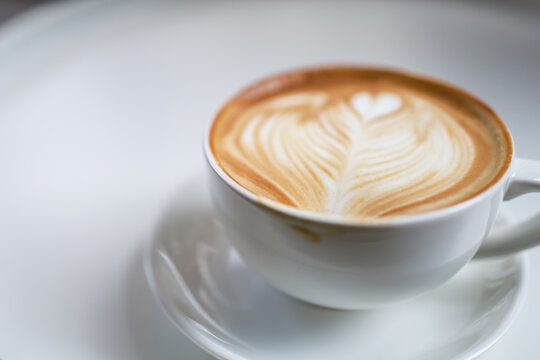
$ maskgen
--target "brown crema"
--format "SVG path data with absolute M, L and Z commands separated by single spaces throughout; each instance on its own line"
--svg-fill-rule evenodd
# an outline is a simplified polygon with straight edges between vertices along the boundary
M 268 78 L 246 89 L 231 100 L 218 114 L 210 130 L 210 148 L 219 166 L 237 183 L 259 197 L 304 210 L 335 215 L 345 218 L 376 219 L 428 212 L 460 203 L 484 191 L 500 179 L 508 168 L 512 157 L 512 142 L 507 128 L 491 109 L 475 97 L 459 89 L 432 79 L 393 70 L 359 67 L 333 67 L 299 71 Z

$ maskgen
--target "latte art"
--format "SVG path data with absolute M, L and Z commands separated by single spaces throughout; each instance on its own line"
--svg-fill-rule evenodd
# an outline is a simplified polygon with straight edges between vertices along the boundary
M 222 112 L 212 131 L 212 149 L 221 167 L 239 184 L 260 197 L 305 210 L 331 214 L 349 218 L 378 218 L 423 212 L 446 207 L 472 197 L 493 181 L 501 168 L 506 153 L 501 154 L 497 133 L 490 124 L 473 118 L 466 112 L 432 98 L 421 91 L 398 84 L 374 82 L 348 82 L 320 84 L 282 91 Z

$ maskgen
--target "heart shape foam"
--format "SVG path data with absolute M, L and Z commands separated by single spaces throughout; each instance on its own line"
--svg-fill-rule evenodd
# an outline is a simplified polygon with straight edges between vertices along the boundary
M 367 92 L 359 92 L 352 98 L 351 103 L 355 110 L 361 115 L 364 122 L 368 122 L 376 118 L 390 114 L 400 108 L 402 104 L 400 97 L 391 93 L 381 93 L 375 96 L 374 96 Z

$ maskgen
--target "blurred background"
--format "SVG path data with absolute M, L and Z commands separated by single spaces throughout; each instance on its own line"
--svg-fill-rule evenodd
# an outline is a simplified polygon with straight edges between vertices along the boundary
M 59 1 L 49 0 L 0 0 L 0 22 L 4 21 L 31 7 L 46 3 L 55 2 L 67 2 L 68 0 Z M 478 3 L 486 5 L 495 3 L 499 5 L 510 6 L 532 7 L 538 9 L 540 6 L 540 0 L 463 0 L 456 0 L 453 2 L 461 2 Z M 188 0 L 180 1 L 177 2 L 195 2 L 199 0 Z M 215 2 L 218 0 L 202 0 L 201 2 Z M 437 1 L 453 1 L 451 0 L 434 0 Z M 257 1 L 262 2 L 265 0 L 254 0 Z M 416 1 L 414 0 L 402 0 L 405 1 Z M 78 1 L 76 0 L 70 0 L 72 1 Z

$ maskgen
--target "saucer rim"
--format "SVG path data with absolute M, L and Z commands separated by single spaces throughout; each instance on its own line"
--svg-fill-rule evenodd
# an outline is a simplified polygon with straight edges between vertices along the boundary
M 152 258 L 154 246 L 157 241 L 155 237 L 151 237 L 143 246 L 142 259 L 144 273 L 152 296 L 161 310 L 166 316 L 169 321 L 185 336 L 193 343 L 203 351 L 220 360 L 250 360 L 245 358 L 237 356 L 233 358 L 226 358 L 222 352 L 229 352 L 225 347 L 213 341 L 198 331 L 190 324 L 191 319 L 181 311 L 179 317 L 174 316 L 170 305 L 166 303 L 160 295 L 160 291 L 155 276 L 153 269 L 153 263 Z
M 185 336 L 203 351 L 212 356 L 220 360 L 254 360 L 238 354 L 228 347 L 206 335 L 202 332 L 192 325 L 192 321 L 184 312 L 173 311 L 170 305 L 166 303 L 160 295 L 161 293 L 153 269 L 153 252 L 158 238 L 155 235 L 145 242 L 143 247 L 142 258 L 143 267 L 146 279 L 153 297 L 162 311 L 170 322 Z M 460 357 L 462 360 L 471 360 L 475 359 L 496 344 L 509 329 L 511 325 L 524 306 L 529 285 L 530 271 L 530 261 L 527 252 L 520 252 L 509 255 L 478 259 L 472 259 L 471 261 L 483 262 L 495 259 L 514 258 L 519 267 L 518 271 L 519 275 L 517 282 L 517 290 L 511 301 L 511 306 L 509 311 L 507 311 L 502 320 L 486 338 L 463 352 Z M 232 247 L 228 242 L 225 246 Z M 172 314 L 178 314 L 181 316 L 176 316 Z
M 505 256 L 497 256 L 480 259 L 474 259 L 471 261 L 480 261 L 494 259 L 515 258 L 519 265 L 519 276 L 517 292 L 512 301 L 512 306 L 498 326 L 494 330 L 491 335 L 477 345 L 472 347 L 464 353 L 464 360 L 471 360 L 476 358 L 485 352 L 498 342 L 510 328 L 513 322 L 521 311 L 525 304 L 529 287 L 530 280 L 530 261 L 528 253 L 523 251 Z

